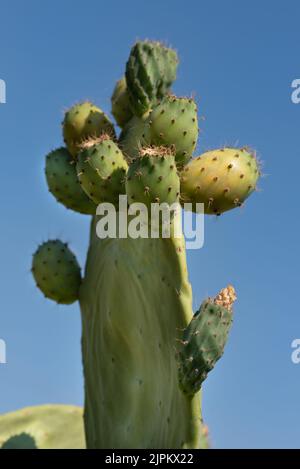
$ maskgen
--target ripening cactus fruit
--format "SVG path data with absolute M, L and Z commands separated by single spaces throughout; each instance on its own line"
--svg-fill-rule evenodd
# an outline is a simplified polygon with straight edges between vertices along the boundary
M 96 207 L 94 203 L 84 192 L 81 187 L 77 176 L 76 163 L 66 148 L 60 148 L 53 151 L 47 155 L 45 172 L 49 191 L 51 192 L 58 202 L 62 203 L 66 208 L 71 209 L 79 213 L 93 215 L 96 211 Z
M 79 294 L 79 290 L 81 283 L 81 274 L 79 265 L 76 258 L 67 245 L 58 240 L 51 240 L 40 245 L 33 256 L 32 267 L 32 273 L 38 287 L 46 297 L 62 304 L 71 304 L 78 300 Z
M 179 340 L 180 348 L 178 352 L 179 374 L 179 380 L 180 386 L 185 394 L 192 395 L 199 391 L 203 382 L 206 378 L 209 371 L 211 371 L 223 354 L 224 350 L 232 323 L 232 307 L 236 298 L 235 289 L 230 285 L 222 290 L 215 299 L 208 299 L 203 302 L 199 310 L 194 316 L 188 327 L 185 330 L 181 340 Z
M 161 102 L 149 115 L 148 122 L 150 129 L 150 140 L 152 145 L 157 145 L 174 146 L 176 153 L 176 163 L 180 166 L 186 163 L 191 157 L 196 146 L 198 138 L 198 129 L 197 108 L 195 103 L 192 99 L 180 98 L 171 95 L 164 98 Z
M 151 203 L 166 203 L 170 205 L 179 201 L 180 187 L 180 182 L 176 166 L 174 155 L 171 150 L 165 147 L 144 147 L 140 153 L 140 157 L 133 161 L 129 168 L 127 177 L 126 188 L 129 203 L 133 203 L 137 202 L 145 204 L 148 210 L 151 209 Z
M 183 203 L 186 202 L 192 203 L 195 210 L 195 203 L 204 203 L 205 213 L 218 215 L 224 212 L 242 205 L 242 204 L 256 188 L 257 182 L 260 175 L 259 165 L 254 153 L 245 148 L 223 148 L 206 152 L 197 158 L 193 159 L 189 164 L 185 166 L 181 174 L 181 199 Z
M 90 102 L 86 101 L 75 105 L 68 110 L 65 114 L 64 120 L 62 124 L 64 141 L 69 151 L 73 157 L 76 157 L 81 145 L 86 139 L 99 137 L 104 133 L 109 134 L 113 138 L 115 137 L 115 133 L 113 125 L 103 111 Z
M 119 199 L 119 195 L 125 194 L 125 184 L 126 174 L 128 167 L 127 163 L 121 151 L 118 147 L 106 134 L 98 139 L 88 141 L 81 147 L 82 149 L 78 155 L 78 160 L 76 165 L 78 178 L 83 189 L 90 198 L 97 204 L 104 202 L 109 202 L 117 206 Z
M 132 108 L 137 116 L 141 116 L 155 106 L 160 99 L 164 97 L 169 90 L 176 77 L 178 61 L 177 53 L 173 50 L 164 46 L 160 42 L 143 41 L 139 41 L 132 48 L 126 67 L 126 79 Z
M 111 100 L 112 108 L 112 113 L 119 127 L 123 128 L 129 121 L 133 116 L 130 105 L 130 101 L 125 77 L 122 77 L 117 83 L 114 90 Z

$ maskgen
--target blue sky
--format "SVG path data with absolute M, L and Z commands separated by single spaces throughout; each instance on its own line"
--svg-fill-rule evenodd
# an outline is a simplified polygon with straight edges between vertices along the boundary
M 291 341 L 300 337 L 299 282 L 299 234 L 300 106 L 291 102 L 291 81 L 300 77 L 300 64 L 298 51 L 300 3 L 295 0 L 273 2 L 226 0 L 143 2 L 137 0 L 105 2 L 95 0 L 77 1 L 1 0 L 0 77 L 7 83 L 7 104 L 0 106 L 0 194 L 2 217 L 0 236 L 0 337 L 6 341 L 8 363 L 0 366 L 0 413 L 26 406 L 49 402 L 83 404 L 83 387 L 80 348 L 80 315 L 78 306 L 63 307 L 44 300 L 36 289 L 29 273 L 31 256 L 38 243 L 50 237 L 60 237 L 69 242 L 83 265 L 88 241 L 88 218 L 65 210 L 47 192 L 43 171 L 45 153 L 62 144 L 60 124 L 64 109 L 80 99 L 91 98 L 106 111 L 110 112 L 110 97 L 115 81 L 122 75 L 131 44 L 138 38 L 162 39 L 178 50 L 181 62 L 174 90 L 178 95 L 195 95 L 202 120 L 198 152 L 225 144 L 251 145 L 256 148 L 263 162 L 264 176 L 260 183 L 260 192 L 254 194 L 243 209 L 233 211 L 219 218 L 206 218 L 204 249 L 188 252 L 188 261 L 196 308 L 206 295 L 212 295 L 229 282 L 235 284 L 239 297 L 235 312 L 235 322 L 225 355 L 204 384 L 203 413 L 211 431 L 212 444 L 216 447 L 300 447 L 299 410 L 300 365 L 291 362 Z

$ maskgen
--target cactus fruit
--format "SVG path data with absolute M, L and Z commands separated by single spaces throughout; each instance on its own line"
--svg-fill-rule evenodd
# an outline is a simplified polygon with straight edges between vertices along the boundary
M 176 161 L 179 166 L 183 165 L 191 158 L 192 154 L 195 149 L 198 137 L 198 129 L 197 108 L 195 103 L 192 99 L 180 98 L 171 95 L 165 97 L 157 107 L 153 110 L 149 116 L 148 121 L 150 129 L 150 136 L 151 144 L 158 145 L 175 146 L 176 152 Z
M 73 406 L 61 405 L 43 405 L 45 406 L 30 407 L 11 413 L 0 415 L 0 449 L 85 449 L 85 442 L 83 424 L 83 413 L 81 408 Z
M 62 203 L 66 208 L 71 209 L 80 213 L 93 215 L 96 211 L 96 206 L 85 193 L 81 188 L 78 180 L 75 161 L 66 148 L 60 148 L 48 154 L 46 158 L 46 167 L 45 172 L 49 190 L 51 192 L 58 202 Z
M 194 210 L 196 202 L 204 203 L 205 213 L 218 215 L 228 210 L 242 205 L 246 198 L 256 189 L 256 185 L 260 174 L 259 166 L 254 153 L 245 148 L 224 148 L 206 152 L 199 157 L 192 160 L 189 164 L 185 166 L 181 174 L 181 196 L 182 202 L 189 202 L 193 203 Z
M 81 283 L 81 275 L 79 265 L 74 255 L 70 250 L 67 245 L 58 240 L 50 240 L 41 245 L 37 250 L 33 256 L 32 267 L 32 272 L 38 287 L 44 294 L 48 298 L 62 304 L 71 304 L 78 300 L 79 290 Z
M 162 45 L 160 42 L 140 41 L 135 44 L 132 49 L 126 67 L 126 80 L 132 108 L 137 116 L 141 116 L 152 108 L 169 90 L 173 82 L 176 78 L 176 74 L 178 62 L 178 58 L 175 51 Z
M 125 156 L 129 160 L 139 157 L 139 153 L 142 147 L 146 146 L 150 144 L 150 131 L 149 126 L 146 121 L 148 114 L 147 114 L 142 118 L 135 116 L 129 121 L 121 133 L 119 140 L 119 144 Z
M 76 157 L 82 143 L 87 139 L 101 136 L 103 132 L 109 134 L 113 139 L 115 136 L 114 128 L 108 117 L 104 113 L 102 110 L 91 103 L 87 101 L 75 105 L 66 112 L 63 123 L 63 131 L 64 141 L 69 151 L 74 158 Z
M 117 204 L 117 196 L 127 193 L 129 210 L 125 217 L 121 209 L 116 214 L 114 236 L 98 237 L 98 225 L 104 220 L 96 215 L 92 217 L 90 241 L 84 277 L 81 283 L 80 269 L 72 253 L 60 241 L 51 241 L 41 246 L 33 258 L 33 274 L 39 287 L 47 296 L 59 302 L 71 303 L 79 298 L 82 321 L 82 350 L 85 385 L 84 428 L 88 448 L 150 448 L 208 448 L 207 428 L 202 421 L 201 394 L 203 380 L 222 354 L 232 322 L 232 304 L 236 297 L 233 287 L 222 290 L 216 298 L 205 300 L 198 313 L 193 316 L 191 287 L 188 278 L 184 237 L 182 231 L 181 211 L 173 208 L 176 202 L 191 202 L 194 210 L 196 202 L 204 202 L 206 213 L 220 213 L 240 205 L 255 188 L 260 173 L 254 154 L 245 149 L 226 148 L 208 152 L 186 164 L 195 149 L 198 133 L 196 106 L 193 100 L 175 97 L 167 93 L 176 75 L 177 54 L 158 43 L 145 41 L 133 45 L 126 69 L 126 80 L 132 116 L 129 122 L 125 123 L 129 115 L 118 108 L 126 95 L 125 81 L 119 82 L 112 101 L 114 113 L 119 124 L 124 125 L 117 146 L 114 142 L 111 124 L 100 110 L 87 103 L 74 107 L 66 114 L 64 131 L 69 150 L 77 157 L 76 170 L 83 189 L 94 203 L 109 201 Z M 153 210 L 162 204 L 173 209 L 168 220 L 169 235 L 156 233 L 146 236 L 130 232 L 135 202 L 145 203 L 151 223 Z M 108 127 L 110 136 L 104 135 Z
M 186 328 L 180 341 L 180 349 L 178 353 L 179 371 L 179 380 L 180 386 L 184 393 L 191 396 L 198 392 L 209 371 L 211 371 L 223 354 L 224 350 L 232 323 L 232 307 L 233 303 L 236 299 L 235 289 L 230 285 L 219 293 L 215 299 L 209 299 L 203 302 L 199 311 L 195 314 L 188 327 Z
M 111 99 L 112 109 L 112 113 L 119 127 L 123 128 L 128 121 L 133 117 L 133 114 L 130 107 L 130 103 L 129 96 L 127 88 L 126 79 L 127 78 L 123 77 L 117 83 Z
M 128 167 L 127 163 L 121 151 L 113 141 L 106 134 L 98 139 L 87 141 L 82 147 L 82 151 L 78 154 L 77 169 L 78 178 L 86 194 L 97 204 L 104 202 L 110 202 L 117 206 L 120 194 L 125 194 L 125 178 Z
M 151 209 L 151 203 L 166 203 L 170 205 L 179 201 L 180 187 L 180 182 L 176 167 L 174 155 L 171 149 L 164 147 L 146 147 L 141 150 L 140 157 L 133 161 L 130 166 L 128 172 L 126 186 L 126 190 L 129 203 L 133 203 L 137 202 L 145 204 L 148 210 Z

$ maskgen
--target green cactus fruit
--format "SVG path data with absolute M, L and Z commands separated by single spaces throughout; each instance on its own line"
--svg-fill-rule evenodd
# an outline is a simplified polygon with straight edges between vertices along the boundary
M 146 115 L 142 117 L 133 116 L 131 120 L 127 124 L 121 133 L 119 140 L 119 144 L 125 156 L 129 160 L 139 157 L 139 153 L 142 147 L 146 146 L 150 144 L 150 129 L 147 120 L 148 114 L 144 114 Z
M 103 133 L 107 133 L 113 138 L 115 137 L 115 133 L 113 125 L 102 110 L 91 103 L 87 101 L 75 105 L 66 112 L 63 123 L 63 131 L 64 141 L 69 151 L 73 157 L 76 157 L 82 143 L 87 139 L 95 137 L 99 137 Z
M 98 139 L 89 141 L 84 144 L 81 151 L 78 155 L 77 168 L 77 174 L 82 187 L 88 196 L 97 204 L 104 202 L 109 202 L 118 207 L 119 195 L 125 194 L 125 182 L 128 166 L 123 154 L 116 144 L 106 134 Z
M 127 85 L 132 107 L 136 115 L 141 116 L 151 108 L 167 93 L 176 77 L 178 61 L 177 53 L 173 50 L 164 46 L 158 42 L 142 41 L 136 43 L 132 49 L 126 67 L 126 77 Z
M 183 235 L 166 239 L 137 238 L 98 239 L 96 232 L 97 217 L 94 217 L 91 232 L 91 240 L 84 279 L 80 293 L 80 301 L 82 313 L 82 344 L 85 384 L 85 411 L 84 416 L 87 444 L 87 448 L 136 448 L 199 448 L 202 425 L 200 393 L 190 398 L 181 391 L 178 384 L 178 369 L 174 350 L 179 329 L 186 328 L 192 317 L 192 302 L 191 287 L 188 280 L 184 240 Z M 172 220 L 180 231 L 181 225 L 179 214 Z
M 179 201 L 180 185 L 180 180 L 177 171 L 174 155 L 171 149 L 164 147 L 144 147 L 140 153 L 140 157 L 133 161 L 130 166 L 128 172 L 126 186 L 126 190 L 129 204 L 137 202 L 145 204 L 149 211 L 152 203 L 166 203 L 170 205 Z
M 74 160 L 66 148 L 60 148 L 48 154 L 46 158 L 46 167 L 45 172 L 49 190 L 51 192 L 58 202 L 62 203 L 65 207 L 83 214 L 95 214 L 96 210 L 96 206 L 89 198 L 81 188 L 77 175 L 76 164 Z
M 26 408 L 10 413 L 0 415 L 0 449 L 85 449 L 85 441 L 83 423 L 83 413 L 80 407 L 61 405 L 42 405 L 44 406 L 30 407 Z
M 178 165 L 183 165 L 190 159 L 197 143 L 198 137 L 198 130 L 197 107 L 195 103 L 192 99 L 180 98 L 171 95 L 165 97 L 157 107 L 153 110 L 149 116 L 148 121 L 150 128 L 150 134 L 151 144 L 156 145 L 175 146 L 176 154 L 176 161 Z
M 81 274 L 79 265 L 76 258 L 67 245 L 59 240 L 50 240 L 40 245 L 33 256 L 32 267 L 32 273 L 38 287 L 46 297 L 62 304 L 71 304 L 78 300 L 79 290 L 81 283 Z
M 199 157 L 192 160 L 184 169 L 181 174 L 181 199 L 183 203 L 188 202 L 193 204 L 194 211 L 197 203 L 204 203 L 205 213 L 218 215 L 233 208 L 240 206 L 255 189 L 260 173 L 259 165 L 255 157 L 254 153 L 245 148 L 240 149 L 234 148 L 224 148 L 206 152 Z
M 111 99 L 112 109 L 112 113 L 119 127 L 123 128 L 127 123 L 132 118 L 133 114 L 130 107 L 130 103 L 129 96 L 127 88 L 126 80 L 125 76 L 118 81 L 116 85 Z
M 178 353 L 179 375 L 179 384 L 184 393 L 191 396 L 198 392 L 209 371 L 211 371 L 223 354 L 224 350 L 232 323 L 232 307 L 233 303 L 236 299 L 235 289 L 230 285 L 219 293 L 215 299 L 209 299 L 203 302 L 199 310 L 194 316 L 189 325 L 185 330 L 182 338 L 179 342 L 180 346 Z

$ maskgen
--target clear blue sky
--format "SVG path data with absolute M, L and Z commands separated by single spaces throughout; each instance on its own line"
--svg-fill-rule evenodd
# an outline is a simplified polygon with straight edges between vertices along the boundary
M 300 365 L 291 364 L 291 340 L 300 337 L 299 270 L 300 105 L 291 104 L 291 80 L 300 77 L 299 43 L 300 39 L 299 19 L 300 5 L 296 0 L 274 2 L 219 0 L 175 1 L 140 1 L 60 0 L 42 1 L 34 0 L 2 0 L 0 6 L 0 78 L 7 82 L 7 105 L 0 105 L 0 190 L 1 212 L 0 249 L 0 338 L 6 339 L 8 364 L 0 366 L 0 413 L 28 405 L 52 402 L 82 404 L 83 388 L 80 348 L 80 315 L 78 306 L 63 307 L 44 300 L 36 289 L 29 273 L 32 252 L 41 241 L 57 236 L 69 241 L 83 265 L 88 239 L 88 218 L 70 212 L 58 205 L 47 191 L 43 171 L 45 153 L 62 144 L 60 124 L 64 109 L 79 99 L 91 98 L 106 111 L 110 112 L 110 97 L 115 81 L 122 75 L 130 47 L 137 38 L 162 39 L 178 49 L 181 60 L 175 92 L 180 95 L 195 94 L 203 120 L 199 151 L 227 144 L 251 145 L 256 148 L 264 163 L 265 176 L 260 183 L 261 192 L 254 194 L 242 210 L 236 210 L 219 218 L 206 218 L 205 245 L 202 250 L 188 252 L 188 260 L 196 307 L 206 295 L 212 295 L 230 281 L 236 286 L 239 296 L 235 314 L 235 322 L 225 355 L 205 383 L 203 409 L 214 447 L 300 447 L 299 414 Z

